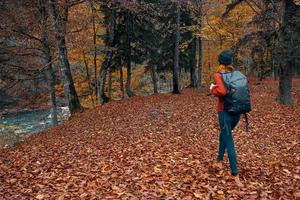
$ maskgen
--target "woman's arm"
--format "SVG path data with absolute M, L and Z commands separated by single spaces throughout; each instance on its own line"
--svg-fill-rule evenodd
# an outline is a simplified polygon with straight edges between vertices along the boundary
M 216 73 L 215 75 L 214 73 L 214 79 L 216 84 L 210 89 L 212 90 L 210 90 L 213 95 L 220 97 L 225 96 L 227 92 L 226 88 L 222 79 L 222 75 L 220 73 Z

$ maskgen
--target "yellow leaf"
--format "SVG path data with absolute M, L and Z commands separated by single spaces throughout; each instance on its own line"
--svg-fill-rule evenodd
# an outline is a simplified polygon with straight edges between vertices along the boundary
M 44 195 L 42 194 L 40 194 L 36 196 L 36 200 L 37 199 L 41 200 L 44 199 Z
M 112 189 L 116 191 L 119 191 L 120 189 L 120 188 L 116 186 L 112 186 Z
M 197 192 L 193 193 L 196 198 L 202 199 L 203 198 L 202 194 L 201 194 Z
M 220 190 L 216 192 L 218 193 L 216 194 L 223 195 L 224 195 L 224 192 Z

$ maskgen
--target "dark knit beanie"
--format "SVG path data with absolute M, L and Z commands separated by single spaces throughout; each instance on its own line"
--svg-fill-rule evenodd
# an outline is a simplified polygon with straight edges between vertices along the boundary
M 230 50 L 225 50 L 221 52 L 218 57 L 218 60 L 220 64 L 229 65 L 231 65 L 233 60 L 234 53 Z

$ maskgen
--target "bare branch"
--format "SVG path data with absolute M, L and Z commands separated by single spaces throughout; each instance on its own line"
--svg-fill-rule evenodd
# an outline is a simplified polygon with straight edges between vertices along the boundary
M 231 11 L 243 2 L 246 0 L 236 0 L 231 3 L 227 5 L 226 10 L 223 14 L 222 17 L 223 18 L 227 17 Z
M 72 7 L 83 3 L 87 1 L 85 0 L 72 0 L 74 1 L 69 1 L 68 3 L 68 7 L 71 8 Z
M 67 34 L 72 34 L 77 33 L 83 31 L 83 28 L 80 28 L 80 29 L 68 31 Z
M 38 38 L 34 36 L 24 32 L 24 31 L 13 29 L 12 30 L 13 32 L 23 35 L 29 38 L 30 39 L 36 40 L 37 41 L 41 43 L 42 43 L 41 39 Z

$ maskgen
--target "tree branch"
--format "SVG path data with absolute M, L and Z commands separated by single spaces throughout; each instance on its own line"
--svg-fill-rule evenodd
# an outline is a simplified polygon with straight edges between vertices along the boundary
M 68 3 L 68 7 L 71 8 L 72 7 L 80 4 L 86 2 L 86 0 L 72 0 L 74 1 L 69 1 Z
M 240 4 L 246 0 L 236 0 L 231 3 L 227 5 L 226 10 L 222 15 L 222 18 L 224 18 L 228 16 L 230 12 Z
M 41 43 L 42 43 L 41 39 L 38 38 L 29 34 L 24 32 L 20 30 L 12 29 L 13 32 L 23 35 L 29 38 L 37 41 Z

